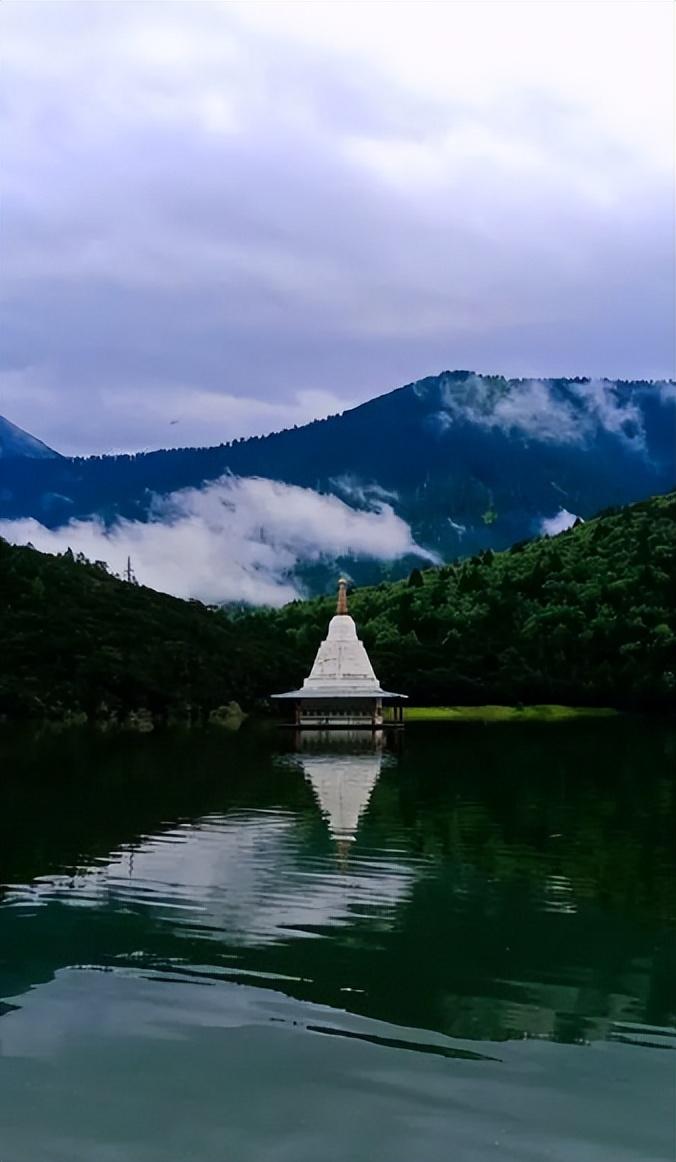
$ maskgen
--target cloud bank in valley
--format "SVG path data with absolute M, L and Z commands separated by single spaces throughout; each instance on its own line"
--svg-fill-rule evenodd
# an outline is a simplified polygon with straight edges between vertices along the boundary
M 121 519 L 108 528 L 99 520 L 78 520 L 51 531 L 33 518 L 0 522 L 0 536 L 16 544 L 32 543 L 39 550 L 56 553 L 70 548 L 92 560 L 105 560 L 113 572 L 122 573 L 130 556 L 138 582 L 183 598 L 196 597 L 207 602 L 241 602 L 280 605 L 303 594 L 292 574 L 298 563 L 345 556 L 392 560 L 410 553 L 432 562 L 435 556 L 414 543 L 409 526 L 385 502 L 373 503 L 369 511 L 353 509 L 337 497 L 261 478 L 224 477 L 204 488 L 182 490 L 156 500 L 149 523 Z
M 449 366 L 537 377 L 551 375 L 663 376 L 673 374 L 674 323 L 672 5 L 641 0 L 570 2 L 566 0 L 459 0 L 443 4 L 376 3 L 222 3 L 46 4 L 0 4 L 3 178 L 2 349 L 0 353 L 0 412 L 66 454 L 209 443 L 302 422 Z

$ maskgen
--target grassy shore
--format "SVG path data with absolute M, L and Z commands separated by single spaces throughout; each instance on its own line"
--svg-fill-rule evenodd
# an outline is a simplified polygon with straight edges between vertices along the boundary
M 611 708 L 580 707 L 546 704 L 521 707 L 498 705 L 441 707 L 411 707 L 405 709 L 405 720 L 409 722 L 430 721 L 487 722 L 548 722 L 587 718 L 614 717 L 619 712 Z

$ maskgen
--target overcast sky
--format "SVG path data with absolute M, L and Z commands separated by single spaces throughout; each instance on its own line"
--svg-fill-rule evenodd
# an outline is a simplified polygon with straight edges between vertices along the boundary
M 0 412 L 66 453 L 217 442 L 323 415 L 443 368 L 465 368 L 516 375 L 590 374 L 617 377 L 674 376 L 673 87 L 672 0 L 554 0 L 388 3 L 183 3 L 4 2 L 0 7 L 2 62 L 2 352 L 0 358 Z

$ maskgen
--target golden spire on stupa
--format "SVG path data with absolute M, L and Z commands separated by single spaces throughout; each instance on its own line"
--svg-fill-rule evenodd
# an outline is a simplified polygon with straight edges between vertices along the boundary
M 347 583 L 346 579 L 341 577 L 338 583 L 338 595 L 336 613 L 345 615 L 348 614 L 347 597 Z

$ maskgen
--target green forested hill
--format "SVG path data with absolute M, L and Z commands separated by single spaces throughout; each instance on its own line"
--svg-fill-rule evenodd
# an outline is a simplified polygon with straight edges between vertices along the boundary
M 351 596 L 351 608 L 382 683 L 424 704 L 546 702 L 667 708 L 676 694 L 676 494 L 671 493 L 604 515 L 550 539 L 541 538 L 500 553 L 484 552 L 462 562 L 411 574 L 408 580 L 359 590 Z M 280 609 L 228 614 L 111 578 L 103 567 L 0 543 L 0 716 L 56 716 L 79 709 L 91 716 L 148 708 L 154 715 L 201 713 L 235 698 L 247 708 L 274 691 L 297 685 L 306 673 L 334 608 L 330 599 L 297 602 Z
M 455 564 L 411 574 L 408 580 L 355 591 L 349 605 L 382 682 L 388 688 L 408 692 L 414 702 L 426 704 L 501 702 L 558 702 L 628 706 L 669 706 L 676 693 L 676 493 L 669 493 L 580 524 L 554 538 L 540 538 L 499 553 L 488 551 Z M 246 616 L 243 629 L 265 621 L 275 633 L 277 654 L 286 651 L 291 680 L 302 679 L 332 610 L 331 601 L 320 599 Z
M 104 565 L 75 561 L 70 553 L 56 557 L 0 541 L 0 716 L 60 717 L 68 711 L 84 711 L 89 716 L 122 715 L 144 707 L 155 715 L 176 714 L 182 716 L 191 708 L 208 710 L 236 698 L 249 703 L 255 696 L 262 671 L 273 668 L 258 650 L 255 631 L 237 628 L 219 611 L 213 611 L 197 602 L 186 602 L 109 576 Z

